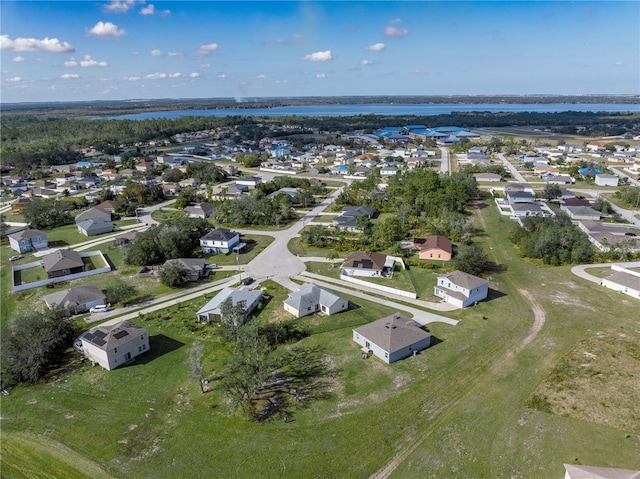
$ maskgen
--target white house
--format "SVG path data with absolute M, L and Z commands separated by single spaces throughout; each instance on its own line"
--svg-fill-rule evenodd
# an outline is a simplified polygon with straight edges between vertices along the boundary
M 393 362 L 410 356 L 429 347 L 431 340 L 431 334 L 420 328 L 416 322 L 396 313 L 392 315 L 362 326 L 353 330 L 353 341 L 363 347 L 366 351 L 370 351 L 384 362 L 389 364 Z
M 601 467 L 579 465 L 569 464 L 564 464 L 565 470 L 565 474 L 564 479 L 640 479 L 640 471 L 629 470 L 617 468 Z
M 258 186 L 258 185 L 262 183 L 262 177 L 250 176 L 248 177 L 242 177 L 236 180 L 236 185 L 249 187 L 250 188 L 254 188 Z
M 602 213 L 588 206 L 569 206 L 561 205 L 561 209 L 565 211 L 570 218 L 574 220 L 592 220 L 596 221 L 601 219 L 601 214 Z
M 223 228 L 217 228 L 204 235 L 200 240 L 200 243 L 203 253 L 209 254 L 224 253 L 229 253 L 234 247 L 240 243 L 240 234 Z
M 599 186 L 618 186 L 618 182 L 619 178 L 615 175 L 603 174 L 595 174 L 595 184 Z
M 609 288 L 628 295 L 635 298 L 640 299 L 640 273 L 617 265 L 612 265 L 612 269 L 614 272 L 609 276 L 603 278 L 601 283 L 604 287 Z
M 393 258 L 380 253 L 362 252 L 356 252 L 347 257 L 341 266 L 341 275 L 350 276 L 379 277 L 388 277 L 393 274 L 394 264 Z
M 453 272 L 437 277 L 437 284 L 434 289 L 434 294 L 442 299 L 446 302 L 460 308 L 466 307 L 484 299 L 488 296 L 488 288 L 489 282 L 481 278 L 459 271 L 453 271 Z
M 36 229 L 27 229 L 13 234 L 9 236 L 9 242 L 11 249 L 21 253 L 48 248 L 48 239 L 45 233 Z
M 80 286 L 50 294 L 43 297 L 48 307 L 52 309 L 58 306 L 67 309 L 73 309 L 74 313 L 82 313 L 87 311 L 94 306 L 105 304 L 106 295 L 94 284 L 87 284 L 89 285 Z
M 125 321 L 115 325 L 105 326 L 101 325 L 91 329 L 80 336 L 83 353 L 88 359 L 106 369 L 111 370 L 129 362 L 134 358 L 150 349 L 148 333 L 146 329 Z
M 231 300 L 233 306 L 239 305 L 237 304 L 244 302 L 244 313 L 247 317 L 258 304 L 262 296 L 262 292 L 258 290 L 254 290 L 246 288 L 231 288 L 227 287 L 222 290 L 196 313 L 197 317 L 200 322 L 219 322 L 221 318 L 221 309 L 222 305 L 227 299 Z
M 91 236 L 113 231 L 114 229 L 113 225 L 111 222 L 111 212 L 105 209 L 94 207 L 76 216 L 75 221 L 79 232 L 87 236 Z
M 344 298 L 334 294 L 314 284 L 307 283 L 299 287 L 298 291 L 292 292 L 284 302 L 284 309 L 298 318 L 310 314 L 317 312 L 329 315 L 337 313 L 348 309 L 349 302 Z

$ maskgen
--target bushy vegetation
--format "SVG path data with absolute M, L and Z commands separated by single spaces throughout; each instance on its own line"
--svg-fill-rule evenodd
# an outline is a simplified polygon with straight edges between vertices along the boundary
M 67 202 L 44 199 L 36 199 L 31 202 L 26 204 L 24 208 L 24 215 L 25 219 L 33 228 L 42 229 L 49 229 L 74 223 L 70 212 L 75 208 L 73 203 Z
M 557 265 L 568 263 L 574 264 L 590 262 L 594 255 L 593 248 L 586 235 L 576 227 L 566 215 L 558 215 L 554 217 L 540 217 L 536 216 L 523 218 L 522 227 L 518 227 L 511 234 L 512 241 L 520 246 L 521 256 L 540 259 L 546 264 Z
M 280 195 L 272 201 L 260 191 L 255 194 L 243 196 L 237 199 L 225 201 L 217 207 L 215 214 L 215 218 L 217 222 L 242 226 L 259 225 L 280 225 L 289 221 L 296 217 L 288 196 L 284 195 Z

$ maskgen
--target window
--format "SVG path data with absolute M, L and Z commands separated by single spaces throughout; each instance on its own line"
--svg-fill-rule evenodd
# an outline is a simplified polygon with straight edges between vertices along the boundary
M 388 358 L 388 352 L 385 352 L 385 358 Z
M 143 349 L 142 346 L 139 346 L 139 352 L 142 352 Z
M 114 348 L 114 354 L 117 354 L 118 352 L 118 348 Z
M 141 340 L 144 340 L 144 335 L 142 335 L 141 338 Z

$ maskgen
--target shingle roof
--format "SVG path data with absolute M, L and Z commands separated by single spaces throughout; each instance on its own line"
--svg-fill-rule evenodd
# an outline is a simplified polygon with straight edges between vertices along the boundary
M 354 331 L 390 354 L 431 336 L 429 333 L 423 330 L 412 320 L 403 316 L 399 312 L 394 314 L 357 328 L 352 331 Z
M 424 250 L 436 248 L 440 249 L 449 253 L 452 253 L 452 242 L 447 238 L 437 235 L 433 235 L 435 236 L 430 236 L 423 239 L 416 238 L 413 243 L 419 245 L 419 250 Z
M 43 257 L 42 262 L 45 272 L 64 270 L 62 269 L 69 269 L 83 266 L 84 263 L 78 252 L 71 250 L 66 250 L 62 249 L 48 254 Z
M 101 349 L 106 350 L 112 349 L 120 345 L 128 342 L 146 332 L 144 328 L 125 321 L 111 326 L 99 326 L 92 328 L 81 336 L 82 341 L 87 341 Z
M 227 298 L 231 298 L 232 304 L 235 305 L 244 300 L 247 305 L 252 304 L 258 297 L 262 295 L 262 291 L 240 288 L 235 289 L 227 287 L 222 290 L 213 298 L 208 302 L 196 313 L 199 317 L 200 314 L 205 314 L 211 311 L 219 309 L 222 304 Z
M 444 275 L 438 276 L 438 279 L 442 278 L 446 278 L 452 283 L 464 288 L 471 290 L 479 287 L 489 282 L 482 278 L 457 270 L 450 273 Z
M 565 469 L 571 479 L 640 479 L 640 471 L 636 471 L 624 469 L 615 468 L 599 467 L 578 465 L 564 464 Z
M 104 300 L 106 297 L 104 293 L 94 284 L 90 284 L 88 285 L 80 286 L 47 295 L 43 298 L 49 307 L 51 308 L 58 305 L 64 308 L 75 307 L 81 304 L 86 304 L 98 300 Z
M 363 252 L 356 252 L 347 257 L 342 266 L 344 268 L 372 269 L 381 271 L 384 268 L 387 256 L 379 253 Z
M 88 210 L 76 216 L 75 221 L 77 223 L 80 221 L 106 217 L 111 218 L 111 214 L 108 210 L 96 207 Z
M 640 277 L 621 271 L 617 271 L 612 274 L 606 277 L 605 279 L 612 282 L 625 287 L 631 288 L 637 291 L 640 291 Z
M 204 235 L 201 239 L 202 240 L 224 241 L 228 241 L 239 234 L 224 228 L 217 228 Z
M 15 240 L 28 239 L 36 237 L 45 236 L 46 238 L 46 234 L 39 230 L 35 229 L 28 229 L 21 231 L 11 235 L 9 237 Z
M 307 283 L 299 287 L 299 290 L 291 293 L 285 302 L 287 304 L 299 311 L 306 310 L 307 307 L 319 304 L 329 307 L 344 299 L 339 296 L 332 293 L 314 284 Z

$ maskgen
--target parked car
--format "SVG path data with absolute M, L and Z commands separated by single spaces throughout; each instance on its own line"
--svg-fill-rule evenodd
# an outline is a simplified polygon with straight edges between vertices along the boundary
M 108 311 L 108 306 L 106 305 L 97 305 L 89 309 L 90 314 L 91 313 L 100 313 Z
M 242 284 L 247 285 L 249 285 L 253 283 L 254 281 L 254 279 L 250 277 L 246 278 L 242 281 Z
M 9 261 L 16 261 L 21 259 L 24 257 L 21 255 L 14 255 L 9 258 Z

